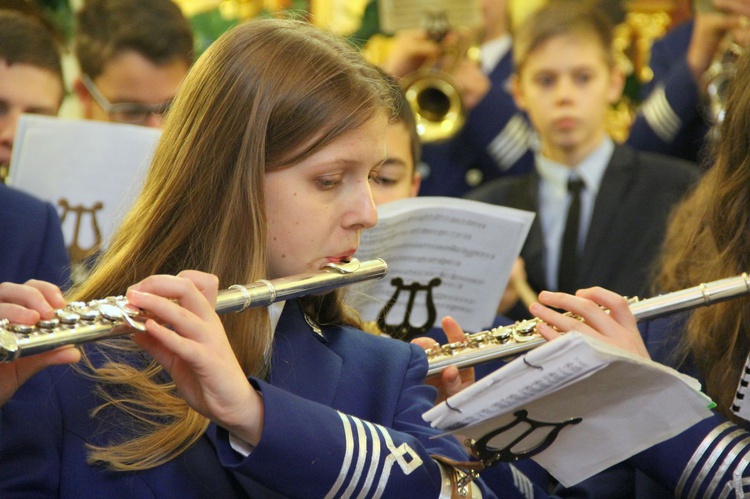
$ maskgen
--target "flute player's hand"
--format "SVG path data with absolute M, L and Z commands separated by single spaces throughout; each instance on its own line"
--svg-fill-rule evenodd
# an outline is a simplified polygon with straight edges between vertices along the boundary
M 475 382 L 475 373 L 474 368 L 465 368 L 460 370 L 455 366 L 449 366 L 440 373 L 441 374 L 427 378 L 426 383 L 434 387 L 439 391 L 435 403 L 439 403 Z M 443 328 L 449 343 L 464 341 L 465 335 L 462 329 L 456 321 L 450 317 L 445 317 L 442 321 Z M 433 339 L 425 337 L 416 338 L 411 342 L 416 344 L 427 350 L 438 343 Z
M 539 303 L 530 304 L 529 311 L 542 321 L 537 328 L 545 339 L 553 340 L 559 336 L 559 332 L 566 332 L 574 330 L 598 339 L 644 358 L 650 358 L 632 313 L 625 298 L 618 294 L 600 287 L 578 290 L 575 295 L 557 292 L 542 291 L 539 295 Z M 569 311 L 584 318 L 585 323 L 556 311 L 547 306 Z
M 149 277 L 128 289 L 126 296 L 130 304 L 148 311 L 149 315 L 156 318 L 145 321 L 146 334 L 136 334 L 133 339 L 168 371 L 181 394 L 192 408 L 251 445 L 258 444 L 263 426 L 263 405 L 261 397 L 248 381 L 234 353 L 215 309 L 219 280 L 213 275 L 196 271 L 183 271 L 178 276 L 160 275 Z
M 64 307 L 65 301 L 61 292 L 55 285 L 45 282 L 32 280 L 23 285 L 11 283 L 0 283 L 0 317 L 15 323 L 32 325 L 42 319 L 49 319 L 53 317 L 55 309 Z M 10 363 L 0 364 L 0 407 L 4 404 L 26 380 L 45 367 L 51 365 L 77 362 L 80 358 L 80 353 L 75 347 L 69 346 L 51 351 L 19 359 Z

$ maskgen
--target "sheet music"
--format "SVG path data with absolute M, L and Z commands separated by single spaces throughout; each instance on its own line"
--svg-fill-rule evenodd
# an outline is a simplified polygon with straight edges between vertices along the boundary
M 424 27 L 428 13 L 444 11 L 447 15 L 448 24 L 453 27 L 473 27 L 481 25 L 481 18 L 478 0 L 380 0 L 378 4 L 381 30 L 386 33 L 394 33 L 399 30 L 413 28 Z
M 571 332 L 518 358 L 422 415 L 433 427 L 477 439 L 513 421 L 515 411 L 526 409 L 530 418 L 538 421 L 559 423 L 574 418 L 584 418 L 579 424 L 564 427 L 550 447 L 532 458 L 548 471 L 565 486 L 573 485 L 641 451 L 676 435 L 710 415 L 712 402 L 702 393 L 696 380 L 667 367 L 626 353 L 579 333 Z M 519 434 L 519 429 L 493 438 L 490 442 L 492 447 L 501 448 Z M 526 444 L 537 443 L 543 434 L 526 439 Z
M 356 257 L 363 261 L 382 257 L 388 264 L 388 274 L 385 279 L 356 284 L 350 288 L 351 303 L 366 321 L 374 321 L 395 290 L 392 279 L 401 277 L 404 282 L 426 284 L 436 277 L 442 281 L 431 290 L 437 311 L 436 327 L 440 327 L 440 319 L 448 314 L 453 317 L 468 331 L 479 331 L 491 325 L 495 319 L 497 306 L 507 283 L 513 263 L 520 252 L 534 217 L 534 213 L 466 199 L 443 197 L 418 197 L 394 201 L 378 207 L 379 221 L 375 227 L 363 232 Z M 418 292 L 410 319 L 411 325 L 421 325 L 427 321 L 426 292 Z M 389 314 L 389 322 L 404 318 L 408 299 L 404 290 Z
M 160 134 L 159 130 L 140 126 L 58 118 L 35 115 L 22 115 L 19 121 L 11 159 L 8 184 L 53 204 L 62 218 L 64 211 L 61 203 L 63 199 L 72 207 L 82 207 L 93 210 L 78 217 L 70 212 L 62 223 L 66 245 L 70 247 L 76 237 L 79 245 L 85 248 L 92 246 L 97 238 L 93 222 L 94 217 L 105 247 L 118 224 L 131 205 L 139 191 Z

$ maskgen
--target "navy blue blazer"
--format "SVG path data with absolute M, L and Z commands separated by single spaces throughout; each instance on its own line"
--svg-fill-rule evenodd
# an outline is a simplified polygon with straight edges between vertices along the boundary
M 113 411 L 93 421 L 89 414 L 99 403 L 92 382 L 66 366 L 50 367 L 29 380 L 2 409 L 3 431 L 0 441 L 0 497 L 73 497 L 77 498 L 156 497 L 319 497 L 361 493 L 366 497 L 438 497 L 441 489 L 441 469 L 430 457 L 431 453 L 465 461 L 465 452 L 453 437 L 431 438 L 439 435 L 420 416 L 432 406 L 436 391 L 422 383 L 428 366 L 423 349 L 394 339 L 381 338 L 347 327 L 323 327 L 321 335 L 312 331 L 295 302 L 287 302 L 275 335 L 270 381 L 251 380 L 263 394 L 265 407 L 264 430 L 260 442 L 246 458 L 231 449 L 226 432 L 212 424 L 204 436 L 180 456 L 163 465 L 141 472 L 111 472 L 86 463 L 86 444 L 103 444 L 110 437 L 127 434 L 127 423 Z M 523 497 L 513 484 L 516 471 L 509 467 L 504 470 L 507 497 Z M 100 362 L 93 348 L 88 349 L 95 362 Z M 494 496 L 485 490 L 485 498 Z
M 702 101 L 702 92 L 687 64 L 687 53 L 692 33 L 694 22 L 690 20 L 672 29 L 668 34 L 654 42 L 651 49 L 649 63 L 654 75 L 651 81 L 642 87 L 642 101 L 626 142 L 637 149 L 674 156 L 696 162 L 704 166 L 710 166 L 705 145 L 710 125 L 705 116 Z
M 27 194 L 0 183 L 0 234 L 3 238 L 3 242 L 0 246 L 0 282 L 9 282 L 22 283 L 30 279 L 36 279 L 48 281 L 63 287 L 69 282 L 69 257 L 64 241 L 60 223 L 57 213 L 51 204 L 37 199 Z
M 507 87 L 509 79 L 514 70 L 510 50 L 488 76 L 492 83 L 489 92 L 468 114 L 466 123 L 460 133 L 445 142 L 423 144 L 421 172 L 422 178 L 419 194 L 425 196 L 446 196 L 461 197 L 471 189 L 498 177 L 528 172 L 533 169 L 533 155 L 531 148 L 532 129 L 524 114 L 519 111 Z

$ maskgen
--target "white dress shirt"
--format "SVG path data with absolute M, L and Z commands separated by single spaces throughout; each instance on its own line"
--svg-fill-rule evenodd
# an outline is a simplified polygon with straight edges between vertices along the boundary
M 591 219 L 595 200 L 600 187 L 601 181 L 613 153 L 615 146 L 611 138 L 606 137 L 598 147 L 578 164 L 572 167 L 555 162 L 537 153 L 534 164 L 540 177 L 538 215 L 543 233 L 546 280 L 547 289 L 554 290 L 558 289 L 557 280 L 562 238 L 567 218 L 567 212 L 570 200 L 567 190 L 568 179 L 572 176 L 578 176 L 583 182 L 585 186 L 581 193 L 581 222 L 579 228 L 579 249 L 583 250 Z

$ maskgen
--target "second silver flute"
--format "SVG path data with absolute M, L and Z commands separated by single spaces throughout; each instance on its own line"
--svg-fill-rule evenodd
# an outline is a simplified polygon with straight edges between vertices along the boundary
M 539 319 L 530 319 L 506 326 L 467 335 L 464 341 L 435 346 L 427 351 L 429 363 L 428 376 L 437 374 L 450 365 L 461 367 L 468 367 L 492 360 L 512 356 L 533 349 L 546 341 L 536 330 Z M 642 300 L 635 299 L 631 300 L 630 307 L 637 321 L 641 321 L 723 301 L 750 293 L 750 277 L 745 273 L 737 276 L 719 280 L 678 291 Z
M 74 302 L 57 311 L 53 319 L 39 322 L 34 325 L 13 324 L 5 320 L 0 320 L 0 362 L 9 362 L 18 358 L 51 350 L 61 346 L 85 343 L 128 334 L 145 330 L 142 311 L 131 306 L 122 295 L 89 302 Z M 362 262 L 353 258 L 350 262 L 338 264 L 328 263 L 321 270 L 272 280 L 260 280 L 248 285 L 234 285 L 219 292 L 216 305 L 216 313 L 240 312 L 248 308 L 269 305 L 275 302 L 312 294 L 321 294 L 337 288 L 366 280 L 381 278 L 387 273 L 387 265 L 381 258 Z

